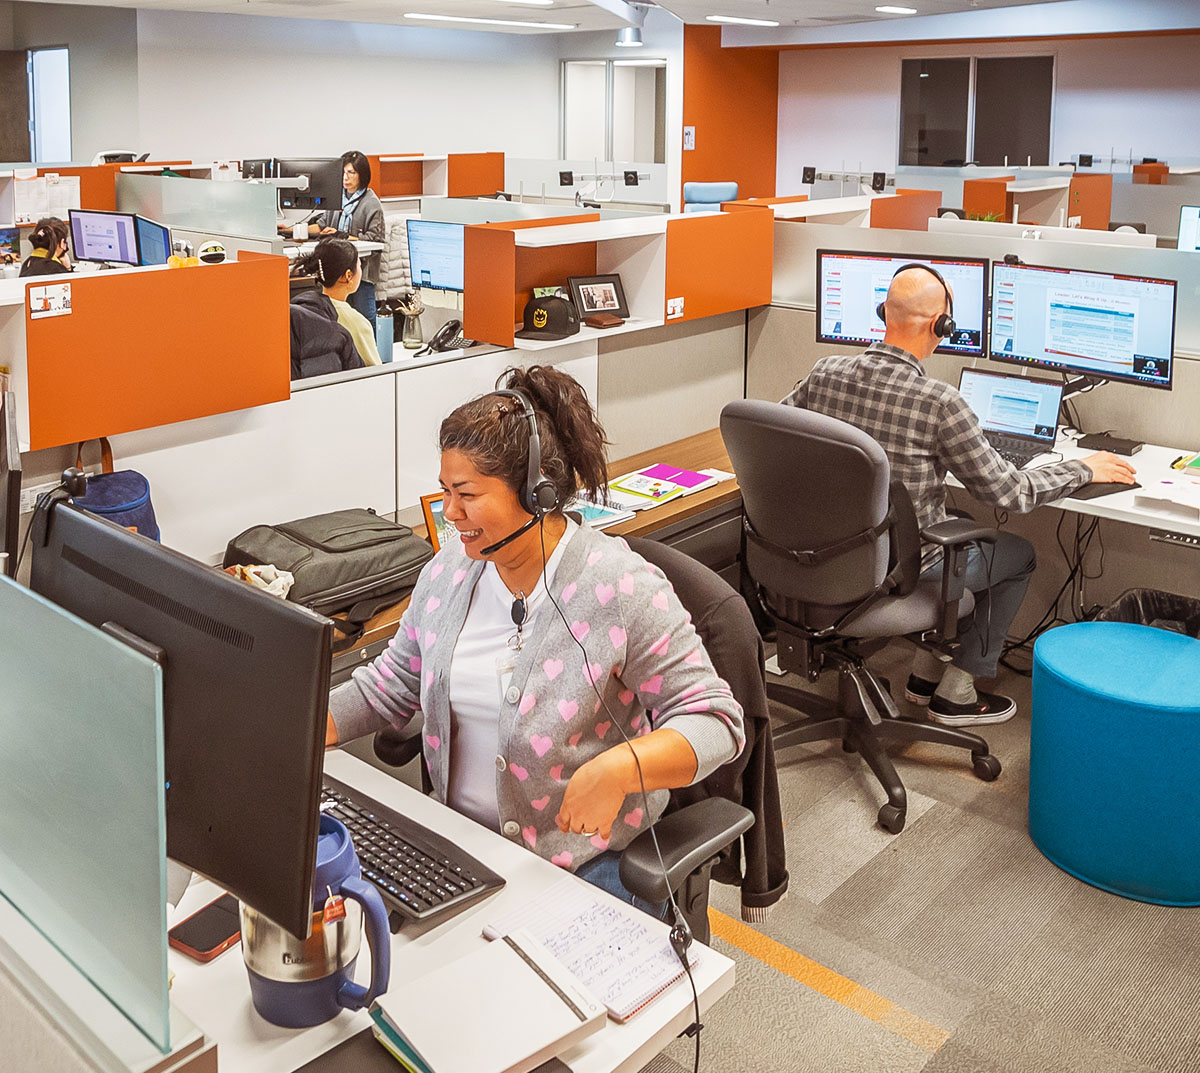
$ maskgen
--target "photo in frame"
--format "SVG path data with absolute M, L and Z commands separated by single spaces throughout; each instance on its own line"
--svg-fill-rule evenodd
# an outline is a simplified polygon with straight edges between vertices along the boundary
M 444 519 L 444 491 L 421 496 L 421 507 L 427 531 L 427 539 L 436 553 L 446 541 L 457 539 L 457 530 Z
M 629 317 L 628 306 L 619 275 L 613 274 L 593 277 L 570 277 L 567 282 L 574 303 L 581 319 L 600 313 L 605 313 L 624 319 Z

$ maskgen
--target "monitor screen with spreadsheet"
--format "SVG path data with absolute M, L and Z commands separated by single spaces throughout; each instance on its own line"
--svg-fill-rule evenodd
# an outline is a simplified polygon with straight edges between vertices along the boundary
M 464 224 L 414 219 L 408 219 L 407 225 L 412 286 L 461 292 L 464 288 Z
M 1054 267 L 996 262 L 993 266 L 990 358 L 1033 368 L 1167 389 L 1171 388 L 1177 281 Z
M 943 277 L 952 293 L 956 332 L 939 345 L 936 352 L 982 357 L 986 352 L 986 290 L 989 260 L 964 257 L 952 258 L 819 249 L 817 253 L 817 342 L 866 345 L 883 340 L 886 326 L 876 313 L 876 308 L 886 297 L 892 279 L 898 269 L 907 264 L 916 262 L 932 267 Z

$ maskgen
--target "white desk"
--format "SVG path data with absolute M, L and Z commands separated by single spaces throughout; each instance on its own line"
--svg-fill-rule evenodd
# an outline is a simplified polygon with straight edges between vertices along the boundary
M 418 977 L 485 944 L 480 931 L 485 923 L 518 906 L 562 878 L 562 870 L 346 753 L 336 752 L 326 756 L 325 771 L 444 834 L 506 878 L 506 887 L 435 928 L 406 927 L 392 938 L 391 978 L 394 983 Z M 305 1030 L 287 1030 L 270 1025 L 253 1011 L 240 945 L 202 966 L 171 950 L 168 965 L 176 974 L 171 993 L 172 1004 L 218 1042 L 220 1073 L 288 1073 L 371 1023 L 366 1011 L 344 1012 L 328 1023 Z M 623 1026 L 609 1020 L 600 1032 L 560 1056 L 574 1073 L 634 1073 L 656 1056 L 692 1020 L 692 995 L 685 979 L 680 981 Z M 708 948 L 702 948 L 694 975 L 703 1012 L 733 986 L 734 962 Z M 220 893 L 206 880 L 192 885 L 170 920 L 175 923 Z M 355 976 L 361 983 L 369 979 L 369 958 L 365 941 Z M 470 1011 L 463 1010 L 464 1025 L 469 1027 Z

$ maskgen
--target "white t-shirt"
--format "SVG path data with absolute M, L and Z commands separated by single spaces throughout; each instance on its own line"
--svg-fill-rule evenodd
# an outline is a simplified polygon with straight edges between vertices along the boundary
M 500 706 L 514 669 L 518 653 L 508 645 L 516 630 L 512 617 L 513 596 L 490 561 L 484 567 L 473 592 L 470 607 L 453 652 L 450 666 L 449 699 L 451 722 L 451 744 L 447 803 L 455 810 L 498 832 L 499 824 L 496 784 L 496 758 L 499 753 L 498 726 Z M 547 562 L 543 577 L 532 594 L 526 594 L 526 618 L 521 632 L 527 644 L 540 614 L 557 614 L 548 602 L 545 583 L 552 583 L 558 564 L 578 524 L 567 518 L 567 529 Z

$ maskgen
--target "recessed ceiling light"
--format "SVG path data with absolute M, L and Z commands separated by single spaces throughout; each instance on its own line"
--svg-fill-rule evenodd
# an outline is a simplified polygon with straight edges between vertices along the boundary
M 875 7 L 876 12 L 885 14 L 906 15 L 912 15 L 917 14 L 917 10 L 913 8 L 899 6 L 885 5 Z
M 718 15 L 710 15 L 706 17 L 708 21 L 731 24 L 774 27 L 781 25 L 778 21 L 730 16 Z
M 421 13 L 405 13 L 403 17 L 407 19 L 430 21 L 503 26 L 536 29 L 568 30 L 576 28 L 576 24 L 565 24 L 530 21 L 521 21 Z

